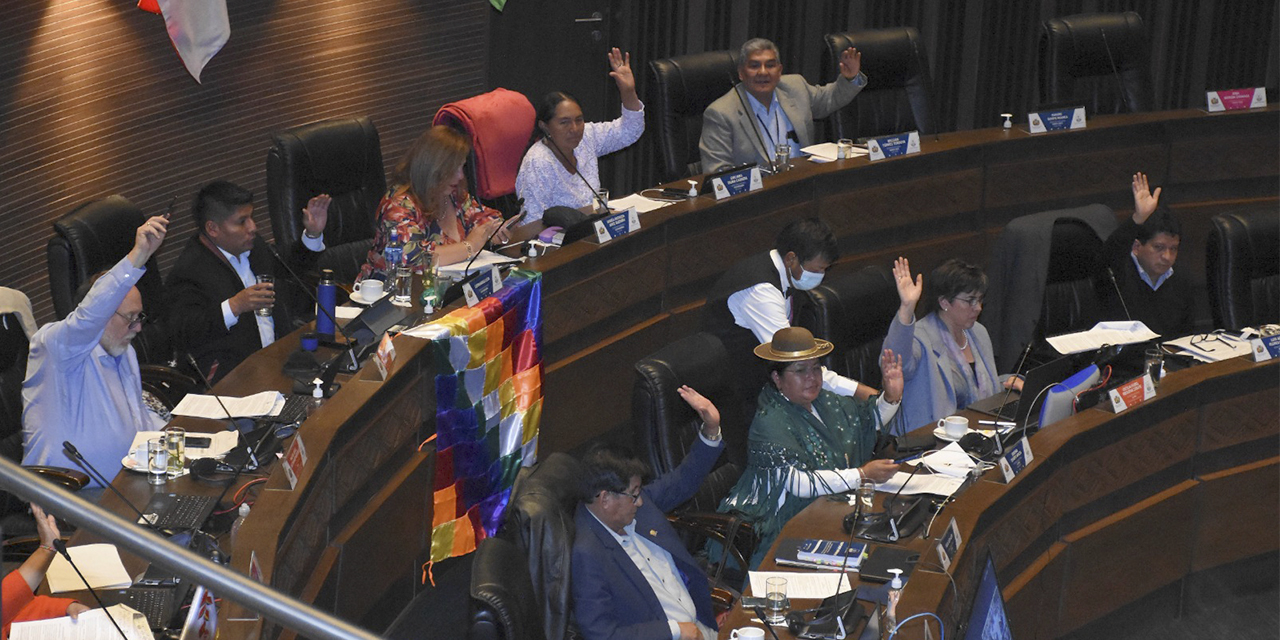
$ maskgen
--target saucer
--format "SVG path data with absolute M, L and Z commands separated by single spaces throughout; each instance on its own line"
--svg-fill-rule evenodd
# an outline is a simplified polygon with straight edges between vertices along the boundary
M 348 298 L 353 302 L 362 305 L 368 306 L 377 302 L 382 298 L 386 296 L 386 292 L 385 291 L 375 299 L 368 299 L 360 292 L 354 292 L 354 290 Z
M 123 457 L 122 462 L 122 466 L 129 471 L 140 473 L 146 473 L 147 471 L 144 465 L 140 465 L 132 455 Z
M 944 427 L 936 427 L 932 434 L 938 439 L 949 442 L 955 442 L 960 438 L 948 436 Z M 965 434 L 973 432 L 973 429 L 967 429 Z

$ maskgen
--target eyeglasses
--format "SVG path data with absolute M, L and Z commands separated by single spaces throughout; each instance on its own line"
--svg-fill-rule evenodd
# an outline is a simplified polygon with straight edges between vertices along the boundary
M 637 504 L 641 496 L 639 488 L 637 489 L 635 494 L 628 493 L 624 492 L 613 491 L 611 492 L 631 499 L 632 504 Z
M 818 364 L 813 364 L 811 365 L 784 369 L 785 373 L 786 371 L 801 377 L 820 375 L 822 370 L 822 366 Z
M 115 314 L 125 320 L 130 327 L 137 325 L 140 327 L 147 320 L 148 316 L 145 312 L 138 312 L 135 316 L 131 317 L 120 313 L 116 310 Z
M 1190 346 L 1197 348 L 1205 352 L 1211 352 L 1216 351 L 1214 347 L 1205 343 L 1217 342 L 1225 346 L 1227 346 L 1218 333 L 1203 334 L 1195 335 L 1190 339 Z
M 971 307 L 983 305 L 985 300 L 984 296 L 962 297 L 958 296 L 952 299 L 958 302 L 962 302 Z

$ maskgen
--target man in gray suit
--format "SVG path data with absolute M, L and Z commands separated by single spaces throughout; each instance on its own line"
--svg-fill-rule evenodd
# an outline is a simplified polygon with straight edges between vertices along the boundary
M 800 148 L 814 144 L 814 119 L 825 117 L 849 103 L 866 85 L 867 79 L 860 69 L 860 53 L 851 47 L 842 52 L 839 65 L 841 77 L 828 84 L 816 87 L 797 74 L 783 75 L 777 47 L 770 40 L 755 38 L 743 44 L 740 51 L 738 73 L 741 83 L 711 104 L 705 111 L 700 143 L 702 170 L 708 173 L 739 164 L 753 161 L 769 167 L 777 145 L 785 142 L 791 145 L 791 157 L 798 156 Z

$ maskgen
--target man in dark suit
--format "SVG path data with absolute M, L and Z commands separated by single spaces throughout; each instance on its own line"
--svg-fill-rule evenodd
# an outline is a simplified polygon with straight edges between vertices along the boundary
M 201 188 L 191 210 L 199 231 L 188 243 L 169 275 L 167 286 L 169 323 L 177 349 L 192 354 L 201 370 L 212 380 L 234 368 L 247 357 L 292 330 L 294 318 L 305 314 L 307 296 L 294 285 L 266 242 L 258 236 L 253 217 L 252 193 L 230 182 L 216 181 Z M 319 254 L 324 250 L 323 235 L 330 197 L 322 194 L 311 199 L 304 211 L 304 238 L 287 257 L 295 272 L 312 271 Z M 257 283 L 258 276 L 269 275 L 276 279 L 275 284 Z M 260 309 L 271 309 L 270 315 L 258 315 Z
M 576 533 L 572 556 L 572 586 L 575 616 L 580 630 L 587 640 L 711 640 L 717 636 L 708 580 L 664 516 L 664 512 L 688 500 L 696 491 L 723 450 L 718 411 L 711 402 L 687 386 L 678 391 L 703 420 L 700 437 L 682 463 L 670 473 L 644 486 L 640 485 L 648 469 L 643 463 L 606 447 L 594 447 L 584 458 L 584 498 L 575 515 Z

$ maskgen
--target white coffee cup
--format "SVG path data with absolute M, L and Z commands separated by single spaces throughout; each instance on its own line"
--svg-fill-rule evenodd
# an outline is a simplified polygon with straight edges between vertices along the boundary
M 946 434 L 949 438 L 958 439 L 964 436 L 969 431 L 969 419 L 959 416 L 949 416 L 938 421 L 938 426 L 943 428 Z
M 765 633 L 763 629 L 754 627 L 744 627 L 735 629 L 730 633 L 730 639 L 758 640 L 763 640 Z
M 375 278 L 370 278 L 353 284 L 353 291 L 358 294 L 359 298 L 367 302 L 372 302 L 381 298 L 384 290 L 384 282 Z

